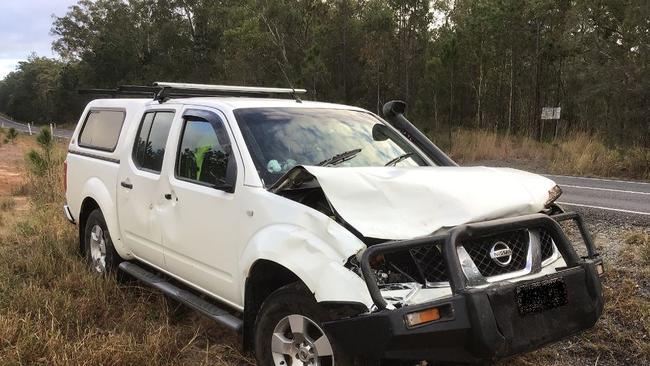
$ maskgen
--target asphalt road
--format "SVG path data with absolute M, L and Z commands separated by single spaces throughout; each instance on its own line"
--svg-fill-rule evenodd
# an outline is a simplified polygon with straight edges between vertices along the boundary
M 1 115 L 0 116 L 0 127 L 10 128 L 14 128 L 18 131 L 28 133 L 29 131 L 27 124 L 25 124 L 13 121 Z M 58 129 L 54 129 L 54 136 L 67 139 L 71 138 L 73 131 L 69 130 Z M 33 126 L 31 131 L 35 134 L 37 133 L 39 128 L 43 127 L 50 128 L 46 125 L 44 126 Z
M 650 225 L 650 183 L 644 182 L 565 176 L 545 175 L 560 185 L 563 191 L 558 203 L 568 209 L 587 212 L 591 215 L 606 216 L 614 216 L 620 219 L 628 219 L 633 223 L 643 225 Z

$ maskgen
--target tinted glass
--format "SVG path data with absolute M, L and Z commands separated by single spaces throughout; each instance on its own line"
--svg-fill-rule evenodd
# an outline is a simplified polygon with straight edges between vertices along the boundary
M 408 153 L 412 154 L 397 163 L 396 166 L 413 166 L 426 165 L 425 161 L 417 154 L 413 148 L 403 137 L 387 127 L 372 115 L 364 112 L 346 110 L 293 108 L 252 108 L 235 110 L 235 114 L 258 171 L 267 186 L 272 185 L 283 174 L 296 165 L 315 165 L 336 155 L 356 149 L 362 149 L 356 156 L 336 166 L 383 166 L 395 158 Z
M 160 172 L 162 166 L 166 144 L 174 114 L 173 112 L 149 112 L 143 118 L 134 149 L 134 154 L 133 156 L 135 164 L 140 168 L 156 172 Z
M 155 113 L 146 113 L 144 116 L 139 129 L 138 137 L 135 144 L 133 157 L 136 165 L 139 167 L 141 167 L 144 160 L 144 156 L 147 144 L 148 137 L 151 130 L 152 123 Z
M 225 183 L 228 162 L 231 151 L 229 139 L 222 123 L 213 123 L 202 121 L 186 121 L 179 151 L 177 165 L 176 177 L 217 186 Z
M 116 147 L 121 129 L 126 115 L 123 111 L 95 110 L 88 113 L 86 120 L 79 137 L 79 146 L 102 150 L 113 151 Z

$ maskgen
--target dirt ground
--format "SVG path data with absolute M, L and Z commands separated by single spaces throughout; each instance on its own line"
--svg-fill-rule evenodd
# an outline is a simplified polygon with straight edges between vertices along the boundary
M 607 302 L 605 312 L 596 327 L 580 335 L 571 337 L 532 353 L 499 362 L 503 365 L 648 365 L 650 360 L 650 269 L 647 262 L 642 261 L 641 245 L 648 246 L 647 239 L 650 235 L 650 228 L 627 225 L 623 223 L 587 217 L 587 222 L 607 266 L 607 275 L 604 279 L 604 289 Z M 161 323 L 159 329 L 170 329 L 169 342 L 185 345 L 168 364 L 199 364 L 238 365 L 251 364 L 250 355 L 240 354 L 236 337 L 198 315 L 187 312 L 179 318 L 173 319 L 172 325 Z M 14 230 L 16 220 L 31 213 L 28 198 L 23 187 L 26 180 L 24 157 L 27 150 L 35 146 L 34 139 L 21 135 L 15 144 L 1 144 L 0 149 L 0 200 L 13 200 L 15 204 L 0 213 L 0 234 L 9 230 Z M 112 290 L 114 294 L 143 291 L 130 286 L 120 287 Z M 133 301 L 143 307 L 140 311 L 146 314 L 146 305 Z M 3 345 L 0 343 L 0 362 L 3 358 Z M 129 364 L 128 357 L 116 363 Z M 110 330 L 97 330 L 103 334 L 114 332 Z M 159 302 L 152 300 L 151 306 L 160 306 Z M 157 324 L 153 321 L 147 325 L 155 328 Z M 569 233 L 575 237 L 575 231 L 569 229 Z M 66 340 L 72 344 L 79 340 Z
M 30 148 L 35 146 L 35 144 L 32 140 L 20 135 L 14 143 L 5 143 L 0 140 L 0 196 L 12 196 L 12 190 L 21 185 L 24 180 L 24 162 L 25 152 Z
M 0 134 L 0 202 L 13 202 L 12 206 L 12 211 L 23 212 L 28 209 L 28 201 L 27 197 L 22 190 L 25 180 L 24 155 L 26 151 L 36 145 L 34 141 L 24 136 L 19 136 L 14 143 L 4 143 L 1 138 Z M 0 211 L 0 233 L 9 228 L 16 215 Z

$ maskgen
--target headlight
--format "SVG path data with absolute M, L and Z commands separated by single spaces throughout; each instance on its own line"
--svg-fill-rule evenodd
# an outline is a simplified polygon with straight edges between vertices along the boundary
M 545 207 L 549 207 L 560 197 L 562 193 L 562 189 L 557 185 L 555 185 L 548 193 L 548 198 L 546 202 L 545 203 Z

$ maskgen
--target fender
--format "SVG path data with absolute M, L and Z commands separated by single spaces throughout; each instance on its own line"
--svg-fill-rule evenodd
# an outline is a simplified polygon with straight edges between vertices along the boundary
M 373 303 L 365 282 L 355 273 L 343 266 L 349 257 L 343 257 L 334 250 L 331 245 L 307 230 L 297 226 L 285 224 L 270 225 L 257 232 L 249 242 L 241 256 L 240 266 L 243 270 L 242 279 L 247 278 L 250 270 L 255 262 L 260 259 L 268 260 L 283 266 L 300 278 L 314 295 L 318 302 L 353 302 L 365 304 L 369 309 Z M 245 291 L 242 286 L 242 304 Z M 245 281 L 242 281 L 244 287 Z
M 94 199 L 97 203 L 103 214 L 105 220 L 115 248 L 118 253 L 122 258 L 127 259 L 131 258 L 130 252 L 121 239 L 119 225 L 117 217 L 117 210 L 114 198 L 115 194 L 111 195 L 108 189 L 102 181 L 96 177 L 92 177 L 85 182 L 81 191 L 81 196 L 84 199 L 79 202 L 79 207 L 76 208 L 76 212 L 80 212 L 83 201 L 88 197 Z

